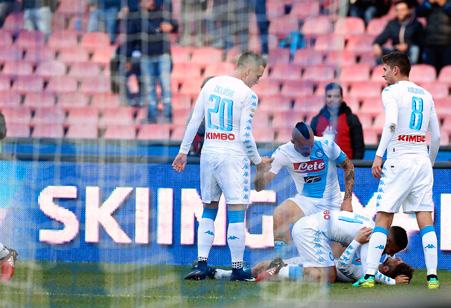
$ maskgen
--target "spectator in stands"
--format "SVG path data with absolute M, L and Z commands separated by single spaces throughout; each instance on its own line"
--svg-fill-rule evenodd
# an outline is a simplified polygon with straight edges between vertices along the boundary
M 266 0 L 252 0 L 251 3 L 253 7 L 256 16 L 257 26 L 259 31 L 261 47 L 261 54 L 266 58 L 269 52 L 268 41 L 268 36 L 269 22 L 266 11 Z
M 18 0 L 22 2 L 24 13 L 24 29 L 31 31 L 36 30 L 42 32 L 48 37 L 52 31 L 51 27 L 52 13 L 52 8 L 54 8 L 56 4 L 56 0 Z
M 423 62 L 434 66 L 438 73 L 445 65 L 451 65 L 451 0 L 424 0 L 417 9 L 417 16 L 422 17 L 426 17 L 427 21 L 424 38 L 424 45 Z
M 349 16 L 362 18 L 365 22 L 366 26 L 371 19 L 385 15 L 389 11 L 391 4 L 391 0 L 349 0 Z
M 181 9 L 182 25 L 182 31 L 180 39 L 180 44 L 186 46 L 195 46 L 199 47 L 205 45 L 206 41 L 205 35 L 207 34 L 206 27 L 206 16 L 207 6 L 209 2 L 208 0 L 183 0 Z
M 157 111 L 158 100 L 156 88 L 158 80 L 162 92 L 163 112 L 166 121 L 172 121 L 171 92 L 171 82 L 170 77 L 172 66 L 172 61 L 170 51 L 170 43 L 168 33 L 177 30 L 177 23 L 171 18 L 171 12 L 164 5 L 153 0 L 140 0 L 141 10 L 130 14 L 127 18 L 127 41 L 129 49 L 138 51 L 141 55 L 140 67 L 142 81 L 145 93 L 149 100 L 148 116 L 147 121 L 154 124 L 157 120 L 158 110 Z
M 328 83 L 325 88 L 326 104 L 312 120 L 311 125 L 315 135 L 322 136 L 328 133 L 335 133 L 335 141 L 350 159 L 362 159 L 364 155 L 364 141 L 362 127 L 357 115 L 353 114 L 351 110 L 343 100 L 343 91 L 341 86 L 336 83 Z
M 7 16 L 12 12 L 14 8 L 15 0 L 0 0 L 0 28 L 2 27 Z
M 105 32 L 109 35 L 111 43 L 114 43 L 116 38 L 116 31 L 118 16 L 118 14 L 121 9 L 121 0 L 89 0 L 89 10 L 90 10 L 88 26 L 88 32 L 94 32 L 99 31 L 100 22 L 104 23 L 105 27 Z
M 395 1 L 396 18 L 389 21 L 382 32 L 376 37 L 373 43 L 374 54 L 377 59 L 377 63 L 381 65 L 381 57 L 386 54 L 390 53 L 391 51 L 396 50 L 407 54 L 412 64 L 416 64 L 419 59 L 423 36 L 423 26 L 417 19 L 414 14 L 412 1 L 406 0 Z M 381 47 L 389 40 L 391 40 L 392 48 Z

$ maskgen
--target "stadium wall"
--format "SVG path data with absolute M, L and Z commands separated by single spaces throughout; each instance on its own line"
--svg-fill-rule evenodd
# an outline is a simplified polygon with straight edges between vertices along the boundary
M 0 241 L 17 249 L 22 260 L 35 260 L 69 262 L 95 262 L 154 264 L 176 264 L 187 265 L 196 259 L 196 217 L 200 217 L 202 211 L 199 193 L 199 164 L 189 164 L 183 174 L 176 174 L 169 163 L 109 162 L 2 160 L 0 164 Z M 277 204 L 294 194 L 295 188 L 285 171 L 278 175 L 268 190 L 259 193 L 252 191 L 251 198 L 253 202 L 247 212 L 247 246 L 245 258 L 251 264 L 271 257 L 272 235 L 272 211 Z M 434 193 L 436 230 L 439 240 L 439 268 L 451 270 L 451 229 L 448 224 L 451 219 L 451 169 L 434 169 L 435 184 Z M 375 202 L 374 193 L 377 188 L 377 180 L 372 177 L 370 168 L 357 168 L 354 201 L 355 211 L 369 215 L 374 215 Z M 415 217 L 398 213 L 394 223 L 404 226 L 410 234 L 409 246 L 400 256 L 416 268 L 424 268 L 420 238 Z M 225 206 L 222 201 L 216 224 L 216 238 L 209 262 L 215 265 L 228 265 L 230 261 L 226 240 Z

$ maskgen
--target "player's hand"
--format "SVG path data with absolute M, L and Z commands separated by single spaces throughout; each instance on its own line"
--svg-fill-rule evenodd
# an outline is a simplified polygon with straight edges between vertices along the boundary
M 352 199 L 350 198 L 346 198 L 348 199 L 343 199 L 340 210 L 345 211 L 351 212 L 353 211 L 352 204 Z
M 182 172 L 184 169 L 186 165 L 187 161 L 187 155 L 183 153 L 178 153 L 172 164 L 173 169 L 177 171 L 178 172 Z
M 271 164 L 274 159 L 275 158 L 269 157 L 264 156 L 262 159 L 261 163 L 257 165 L 257 167 L 259 170 L 260 171 L 264 171 L 264 172 L 269 170 Z
M 362 227 L 358 232 L 354 239 L 361 244 L 367 243 L 369 241 L 372 231 L 372 229 L 367 227 Z
M 397 285 L 400 284 L 409 284 L 410 282 L 409 278 L 407 276 L 403 275 L 399 275 L 395 277 L 395 280 Z
M 162 22 L 160 25 L 161 32 L 162 31 L 168 33 L 172 31 L 173 29 L 173 25 L 168 22 Z
M 376 178 L 381 178 L 382 172 L 382 158 L 378 156 L 375 156 L 375 158 L 373 162 L 372 169 L 372 175 Z

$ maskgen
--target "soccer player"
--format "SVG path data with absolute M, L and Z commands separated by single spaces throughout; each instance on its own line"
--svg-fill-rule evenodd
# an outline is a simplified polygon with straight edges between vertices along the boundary
M 272 155 L 273 159 L 270 170 L 266 170 L 257 167 L 257 175 L 255 179 L 255 186 L 257 191 L 261 190 L 269 184 L 282 168 L 286 167 L 296 186 L 297 194 L 292 198 L 287 199 L 276 208 L 273 215 L 274 223 L 274 243 L 276 251 L 282 257 L 290 240 L 289 227 L 301 218 L 327 209 L 340 209 L 352 211 L 352 194 L 354 183 L 354 166 L 345 154 L 333 140 L 327 137 L 315 137 L 311 128 L 303 122 L 298 122 L 293 129 L 291 141 L 280 146 Z M 342 199 L 338 181 L 336 165 L 344 169 L 345 193 Z
M 11 280 L 14 274 L 14 270 L 15 262 L 17 258 L 17 253 L 14 249 L 8 248 L 1 243 L 0 244 L 0 269 L 1 273 L 0 278 L 1 281 L 7 281 Z
M 263 73 L 266 65 L 265 60 L 258 54 L 251 52 L 245 52 L 239 57 L 236 69 L 233 76 L 218 76 L 211 79 L 203 86 L 196 103 L 192 117 L 188 124 L 179 152 L 173 163 L 173 168 L 179 172 L 183 171 L 187 162 L 187 155 L 191 144 L 201 122 L 205 117 L 205 139 L 201 154 L 200 167 L 201 195 L 204 209 L 198 230 L 198 265 L 196 269 L 187 275 L 186 279 L 206 279 L 209 269 L 207 264 L 208 256 L 214 240 L 214 221 L 217 215 L 219 199 L 223 192 L 227 206 L 227 217 L 228 223 L 227 240 L 231 255 L 233 272 L 230 280 L 252 280 L 252 274 L 243 270 L 243 257 L 245 246 L 245 211 L 250 199 L 250 161 L 261 168 L 267 168 L 272 160 L 267 157 L 260 157 L 252 134 L 253 117 L 258 103 L 257 95 L 250 88 L 258 82 Z
M 370 240 L 367 262 L 368 266 L 366 274 L 354 285 L 364 287 L 373 287 L 375 272 L 382 252 L 386 246 L 388 229 L 392 222 L 394 213 L 398 212 L 402 204 L 404 213 L 415 213 L 420 230 L 427 273 L 427 287 L 434 290 L 440 286 L 437 275 L 437 239 L 432 220 L 433 202 L 432 198 L 433 176 L 432 168 L 438 151 L 440 139 L 439 125 L 432 97 L 428 91 L 409 81 L 409 74 L 411 66 L 407 56 L 399 52 L 394 52 L 386 55 L 382 59 L 384 72 L 383 76 L 389 85 L 382 91 L 382 99 L 385 110 L 385 122 L 380 143 L 378 147 L 372 168 L 373 177 L 380 178 L 377 199 L 377 205 L 376 226 Z M 431 144 L 428 152 L 426 141 L 426 134 L 429 130 L 431 134 Z M 382 169 L 382 157 L 387 149 L 387 159 Z

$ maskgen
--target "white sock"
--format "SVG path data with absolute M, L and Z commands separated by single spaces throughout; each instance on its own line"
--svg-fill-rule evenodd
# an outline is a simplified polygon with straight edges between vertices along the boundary
M 232 271 L 230 270 L 216 269 L 215 275 L 215 279 L 227 279 L 231 277 Z
M 281 280 L 285 279 L 283 280 L 299 281 L 303 279 L 303 266 L 301 265 L 295 265 L 291 264 L 281 268 L 278 274 L 278 275 Z
M 214 226 L 214 220 L 207 218 L 201 218 L 198 229 L 198 239 L 197 243 L 198 247 L 198 261 L 207 261 L 209 254 L 209 252 L 213 244 L 215 227 Z
M 9 251 L 1 242 L 0 245 L 0 259 L 1 259 L 7 256 L 9 252 Z
M 227 242 L 230 250 L 232 263 L 233 268 L 243 268 L 243 259 L 245 247 L 245 229 L 244 222 L 238 222 L 236 223 L 229 223 L 227 233 Z
M 422 239 L 423 250 L 424 254 L 425 262 L 427 270 L 427 275 L 437 275 L 437 238 L 436 233 L 433 226 L 427 226 L 421 229 Z
M 387 239 L 388 230 L 380 226 L 376 226 L 370 239 L 368 247 L 367 264 L 367 269 L 366 274 L 371 275 L 375 275 L 376 272 L 380 263 L 381 256 L 383 251 L 384 251 Z

